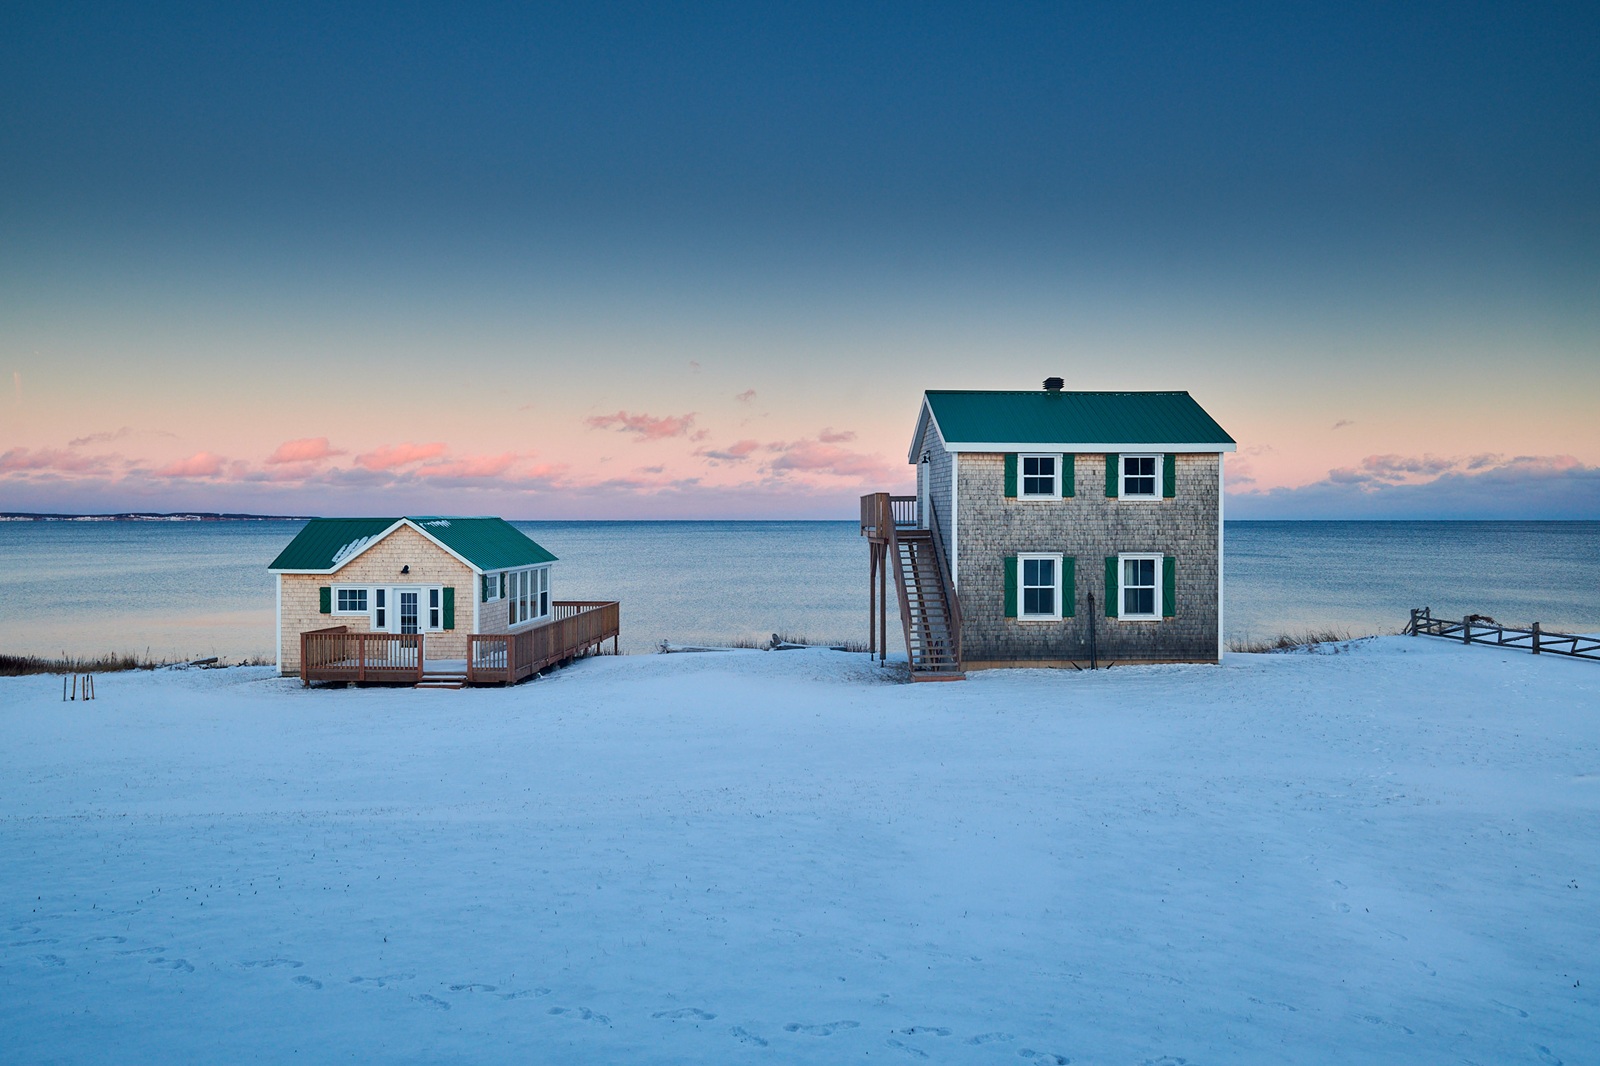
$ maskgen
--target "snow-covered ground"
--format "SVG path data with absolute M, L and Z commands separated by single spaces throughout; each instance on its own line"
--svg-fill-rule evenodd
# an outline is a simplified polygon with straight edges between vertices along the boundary
M 1381 638 L 1339 654 L 1231 655 L 1226 666 L 978 674 L 965 684 L 896 685 L 858 654 L 799 652 L 597 658 L 511 691 L 311 690 L 251 669 L 103 675 L 95 702 L 62 704 L 56 677 L 0 680 L 0 1061 L 774 1062 L 911 1061 L 991 1063 L 1600 1062 L 1600 665 L 1418 639 Z

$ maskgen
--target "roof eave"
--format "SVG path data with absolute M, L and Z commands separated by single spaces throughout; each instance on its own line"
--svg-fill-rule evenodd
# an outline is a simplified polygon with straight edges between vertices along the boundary
M 1225 453 L 1237 451 L 1237 445 L 1233 442 L 1190 443 L 1070 442 L 958 442 L 946 441 L 945 451 L 955 453 L 985 453 L 1054 452 L 1079 454 L 1141 452 L 1166 453 Z

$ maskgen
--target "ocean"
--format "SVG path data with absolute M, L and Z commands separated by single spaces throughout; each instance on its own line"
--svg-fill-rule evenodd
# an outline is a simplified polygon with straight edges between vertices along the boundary
M 1508 623 L 1542 622 L 1548 631 L 1600 631 L 1600 522 L 1228 522 L 1225 533 L 1226 634 L 1230 640 L 1265 640 L 1280 634 L 1330 630 L 1355 635 L 1397 632 L 1414 606 L 1430 606 L 1443 617 L 1482 612 Z M 50 656 L 128 653 L 160 660 L 217 656 L 230 661 L 273 658 L 274 585 L 265 567 L 298 530 L 300 522 L 0 522 L 0 653 Z M 866 640 L 868 555 L 855 522 L 538 522 L 517 524 L 559 557 L 552 584 L 557 599 L 620 599 L 623 652 L 650 653 L 663 642 L 690 644 L 769 639 L 774 634 L 816 641 Z M 891 624 L 891 649 L 901 640 Z

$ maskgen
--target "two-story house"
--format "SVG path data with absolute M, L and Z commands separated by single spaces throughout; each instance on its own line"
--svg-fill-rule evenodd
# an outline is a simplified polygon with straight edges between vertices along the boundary
M 1222 454 L 1236 449 L 1234 440 L 1185 392 L 1068 392 L 1052 377 L 1041 391 L 926 391 L 908 456 L 917 469 L 917 497 L 863 496 L 862 529 L 872 539 L 873 646 L 882 653 L 889 571 L 893 572 L 914 678 L 962 677 L 962 670 L 1007 666 L 1081 666 L 1127 663 L 1219 661 L 1222 654 L 1223 576 Z

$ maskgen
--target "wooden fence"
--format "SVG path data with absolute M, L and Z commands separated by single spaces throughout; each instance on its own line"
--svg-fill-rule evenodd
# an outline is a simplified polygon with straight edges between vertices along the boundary
M 1530 650 L 1534 654 L 1551 654 L 1600 661 L 1600 639 L 1591 637 L 1543 631 L 1538 621 L 1527 629 L 1503 626 L 1484 616 L 1469 615 L 1459 620 L 1433 618 L 1429 607 L 1412 610 L 1405 632 L 1412 636 L 1427 635 L 1468 643 Z
M 548 667 L 598 649 L 607 638 L 613 641 L 613 651 L 617 650 L 620 630 L 620 604 L 616 601 L 557 601 L 552 604 L 552 621 L 518 633 L 470 635 L 468 639 L 467 680 L 469 684 L 514 684 Z

